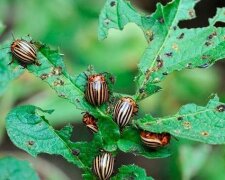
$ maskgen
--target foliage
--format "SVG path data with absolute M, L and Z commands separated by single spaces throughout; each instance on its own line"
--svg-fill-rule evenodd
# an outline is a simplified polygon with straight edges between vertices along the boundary
M 150 177 L 147 177 L 146 172 L 141 168 L 137 166 L 133 165 L 126 165 L 128 166 L 123 166 L 119 168 L 119 172 L 116 176 L 112 177 L 112 180 L 123 179 L 138 179 L 143 180 L 141 179 L 146 180 L 154 180 Z
M 153 151 L 143 145 L 139 137 L 140 129 L 158 133 L 167 132 L 176 137 L 188 139 L 210 144 L 225 144 L 225 137 L 222 136 L 224 128 L 225 106 L 216 95 L 205 107 L 189 104 L 182 107 L 176 115 L 172 116 L 159 118 L 155 118 L 151 115 L 147 115 L 134 121 L 131 125 L 122 130 L 117 125 L 113 120 L 110 109 L 114 104 L 111 102 L 107 103 L 100 107 L 94 107 L 87 102 L 84 97 L 84 91 L 86 86 L 87 80 L 83 72 L 76 76 L 70 75 L 67 70 L 63 61 L 62 54 L 57 50 L 53 50 L 48 46 L 36 41 L 40 46 L 37 57 L 40 67 L 34 64 L 26 66 L 28 71 L 48 84 L 56 92 L 59 97 L 63 98 L 74 105 L 78 109 L 92 114 L 98 121 L 97 123 L 99 130 L 94 136 L 91 142 L 73 142 L 70 140 L 72 132 L 72 126 L 67 126 L 59 131 L 53 128 L 43 114 L 52 113 L 52 111 L 47 111 L 31 105 L 17 107 L 10 111 L 6 119 L 7 129 L 8 134 L 12 142 L 17 146 L 32 155 L 36 156 L 41 153 L 45 153 L 63 156 L 67 161 L 76 165 L 84 171 L 83 177 L 90 180 L 93 176 L 91 169 L 93 159 L 100 153 L 100 150 L 108 151 L 115 155 L 121 151 L 143 156 L 150 159 L 167 157 L 171 154 L 168 147 Z M 195 16 L 194 7 L 198 1 L 194 0 L 174 0 L 165 6 L 158 4 L 155 12 L 150 15 L 141 15 L 127 0 L 107 0 L 99 17 L 99 39 L 103 39 L 107 37 L 109 29 L 114 28 L 122 30 L 127 23 L 134 23 L 142 29 L 148 44 L 139 64 L 139 75 L 136 77 L 137 89 L 136 93 L 132 97 L 138 102 L 161 90 L 161 87 L 157 84 L 165 78 L 165 76 L 175 71 L 179 71 L 184 69 L 201 68 L 205 68 L 212 65 L 217 61 L 225 57 L 224 45 L 224 38 L 225 28 L 217 27 L 214 26 L 216 22 L 224 22 L 224 8 L 218 8 L 216 16 L 209 20 L 209 26 L 203 28 L 187 29 L 182 29 L 178 27 L 178 23 L 182 20 L 193 19 Z M 8 66 L 11 56 L 6 50 L 0 50 L 0 58 L 4 64 L 2 70 L 9 78 L 4 79 L 3 88 L 11 80 L 18 76 L 24 71 L 17 61 Z M 148 179 L 144 170 L 134 165 L 122 166 L 114 179 L 119 178 Z M 112 99 L 117 98 L 124 95 L 111 92 Z M 1 47 L 6 47 L 10 43 L 6 43 Z M 20 70 L 15 72 L 15 69 Z M 109 81 L 109 86 L 112 86 Z
M 18 160 L 14 158 L 10 157 L 0 158 L 0 179 L 8 179 L 13 180 L 22 179 L 26 179 L 39 180 L 39 178 L 35 171 L 34 171 L 29 163 L 25 161 Z
M 154 118 L 149 115 L 141 119 L 137 120 L 138 126 L 143 129 L 154 132 L 168 132 L 176 137 L 179 137 L 201 142 L 211 144 L 225 144 L 225 138 L 223 134 L 225 123 L 225 107 L 224 103 L 219 102 L 219 98 L 217 96 L 210 100 L 206 107 L 198 106 L 194 104 L 190 104 L 182 107 L 176 115 L 168 117 L 160 118 Z

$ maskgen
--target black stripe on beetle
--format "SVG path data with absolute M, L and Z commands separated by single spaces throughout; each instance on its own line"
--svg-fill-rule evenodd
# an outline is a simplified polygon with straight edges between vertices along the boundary
M 99 106 L 108 101 L 109 99 L 109 91 L 107 83 L 104 76 L 100 74 L 95 74 L 97 75 L 92 75 L 88 76 L 88 81 L 86 89 L 85 96 L 86 100 L 91 104 L 95 106 Z
M 90 131 L 91 129 L 91 132 L 95 133 L 99 130 L 98 129 L 96 122 L 96 119 L 93 117 L 95 116 L 93 116 L 87 112 L 83 115 L 83 119 L 82 120 L 83 122 Z
M 136 103 L 132 98 L 128 97 L 124 97 L 120 99 L 115 106 L 113 114 L 114 119 L 119 126 L 121 128 L 127 125 L 130 121 L 131 117 L 135 115 L 138 111 L 138 107 Z
M 155 133 L 146 131 L 142 131 L 140 134 L 141 139 L 144 145 L 148 146 L 149 147 L 154 149 L 162 147 L 168 145 L 170 142 L 171 135 L 168 133 Z
M 105 180 L 109 179 L 113 172 L 114 164 L 114 157 L 110 154 L 112 153 L 105 152 L 100 155 L 96 156 L 93 162 L 93 167 L 94 173 L 98 176 L 100 180 Z
M 39 65 L 39 63 L 37 61 L 37 48 L 31 43 L 27 41 L 18 39 L 11 44 L 11 52 L 13 55 L 13 56 L 17 58 L 19 62 L 26 65 L 29 64 L 35 64 Z

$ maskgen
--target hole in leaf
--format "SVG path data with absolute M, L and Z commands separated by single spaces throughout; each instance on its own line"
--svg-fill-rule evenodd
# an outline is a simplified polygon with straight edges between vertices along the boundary
M 111 1 L 110 4 L 111 8 L 112 7 L 116 5 L 116 2 L 115 1 Z
M 180 21 L 177 25 L 181 28 L 190 28 L 205 27 L 209 25 L 208 19 L 213 17 L 216 15 L 216 11 L 218 7 L 225 7 L 225 1 L 217 0 L 206 0 L 198 2 L 194 9 L 195 10 L 196 18 L 189 20 Z M 218 22 L 217 24 L 216 22 L 216 27 L 224 27 L 225 23 Z M 194 15 L 191 11 L 189 12 L 190 16 Z
M 218 107 L 216 108 L 218 112 L 224 112 L 225 110 L 225 105 L 218 105 L 220 106 L 216 106 Z
M 179 121 L 183 120 L 183 118 L 184 117 L 180 116 L 176 119 Z
M 143 1 L 137 0 L 131 0 L 132 4 L 133 4 L 139 8 L 147 12 L 151 13 L 155 11 L 156 9 L 156 4 L 160 2 L 161 4 L 165 5 L 172 0 L 150 0 L 152 1 L 146 0 L 141 0 Z
M 220 21 L 219 21 L 217 22 L 216 22 L 214 26 L 217 27 L 225 27 L 225 23 Z

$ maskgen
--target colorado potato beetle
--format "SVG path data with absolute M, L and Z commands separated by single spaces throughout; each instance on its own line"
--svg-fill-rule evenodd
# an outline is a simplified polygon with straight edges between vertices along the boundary
M 127 125 L 129 122 L 132 116 L 134 116 L 138 111 L 138 106 L 134 100 L 132 98 L 128 97 L 123 97 L 117 102 L 114 108 L 113 117 L 116 122 L 121 128 Z
M 96 75 L 92 75 L 88 76 L 88 80 L 86 89 L 85 96 L 86 100 L 91 104 L 95 106 L 99 106 L 108 101 L 109 99 L 109 91 L 107 83 L 105 77 L 101 74 L 94 74 Z
M 22 63 L 22 65 L 33 64 L 40 65 L 37 60 L 37 49 L 34 44 L 25 40 L 20 39 L 16 39 L 11 45 L 11 52 L 13 56 L 17 58 L 20 63 Z
M 154 149 L 157 148 L 158 148 L 168 145 L 170 142 L 171 135 L 168 133 L 155 133 L 146 131 L 142 131 L 140 134 L 141 139 L 144 144 L 149 147 Z
M 114 162 L 114 157 L 110 154 L 112 153 L 105 152 L 101 154 L 96 157 L 95 158 L 93 162 L 93 167 L 94 173 L 98 176 L 100 180 L 105 180 L 109 179 L 113 172 Z
M 96 122 L 96 119 L 90 114 L 86 112 L 83 116 L 82 122 L 83 120 L 83 122 L 86 126 L 90 130 L 94 133 L 95 133 L 99 130 L 98 129 Z

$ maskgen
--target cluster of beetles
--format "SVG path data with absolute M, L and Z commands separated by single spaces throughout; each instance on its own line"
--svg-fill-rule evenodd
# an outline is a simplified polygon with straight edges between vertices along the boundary
M 93 74 L 88 76 L 86 89 L 85 94 L 85 98 L 91 105 L 96 106 L 100 106 L 105 103 L 109 101 L 109 88 L 107 84 L 105 76 L 102 74 Z M 11 45 L 11 51 L 12 55 L 16 58 L 21 65 L 26 67 L 27 64 L 32 64 L 41 65 L 37 60 L 37 48 L 32 41 L 28 41 L 21 39 L 16 39 Z M 123 97 L 117 101 L 114 107 L 113 114 L 113 118 L 120 128 L 121 129 L 125 127 L 130 121 L 133 116 L 137 114 L 138 110 L 138 106 L 132 98 L 128 97 Z M 107 152 L 103 152 L 96 157 L 93 162 L 93 169 L 94 173 L 98 176 L 100 180 L 106 180 L 110 178 L 113 172 L 114 158 L 111 153 Z M 152 149 L 156 149 L 167 145 L 170 141 L 170 134 L 166 133 L 156 133 L 144 131 L 141 131 L 140 136 L 142 141 L 144 145 Z M 98 132 L 97 119 L 90 114 L 86 112 L 83 116 L 83 121 L 86 126 L 94 133 Z

